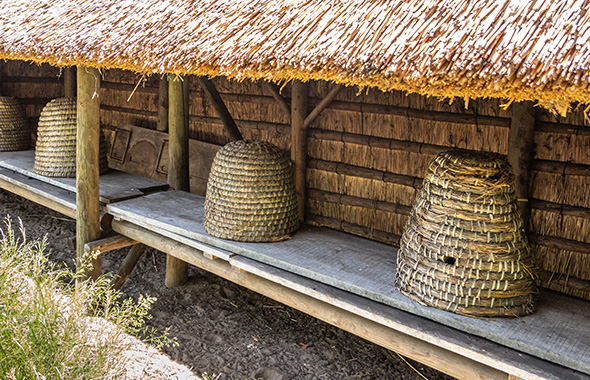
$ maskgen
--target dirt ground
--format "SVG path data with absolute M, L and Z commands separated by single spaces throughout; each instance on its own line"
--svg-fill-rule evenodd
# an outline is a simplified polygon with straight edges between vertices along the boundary
M 219 380 L 239 380 L 261 378 L 268 380 L 336 380 L 353 379 L 406 380 L 427 378 L 432 380 L 453 379 L 430 368 L 403 358 L 392 352 L 286 306 L 194 267 L 190 267 L 188 285 L 178 288 L 164 287 L 165 254 L 150 248 L 135 268 L 122 290 L 124 297 L 137 297 L 140 293 L 158 298 L 151 310 L 153 317 L 148 324 L 158 329 L 170 328 L 170 334 L 178 339 L 179 346 L 163 349 L 171 358 L 189 367 L 198 376 L 205 372 Z M 66 239 L 75 235 L 75 221 L 57 213 L 0 189 L 0 216 L 10 215 L 14 221 L 20 217 L 26 230 L 28 239 L 40 239 L 47 234 L 52 259 L 73 266 L 75 254 L 66 247 Z M 127 250 L 119 250 L 103 254 L 103 270 L 116 272 Z

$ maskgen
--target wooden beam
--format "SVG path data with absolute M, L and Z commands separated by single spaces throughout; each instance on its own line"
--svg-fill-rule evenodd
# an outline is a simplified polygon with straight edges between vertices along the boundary
M 307 128 L 304 123 L 307 113 L 309 90 L 308 84 L 294 79 L 292 86 L 291 118 L 292 136 L 291 158 L 294 163 L 294 176 L 296 193 L 298 201 L 298 216 L 300 221 L 304 223 L 306 210 L 306 186 L 307 142 Z
M 99 142 L 100 120 L 100 104 L 99 100 L 100 86 L 100 72 L 94 68 L 78 66 L 77 71 L 77 138 L 76 161 L 76 219 L 77 263 L 79 267 L 85 252 L 84 247 L 86 243 L 99 239 L 100 235 L 99 186 Z M 102 266 L 101 257 L 97 256 L 92 263 L 92 269 L 85 273 L 82 279 L 86 278 L 97 279 L 102 273 Z
M 136 241 L 125 236 L 119 234 L 115 234 L 115 235 L 99 239 L 85 244 L 84 248 L 86 253 L 97 252 L 103 253 L 137 244 Z
M 279 90 L 275 85 L 270 82 L 264 81 L 262 81 L 267 89 L 283 111 L 287 118 L 288 122 L 292 121 L 291 120 L 291 109 L 290 107 L 285 100 L 280 94 Z
M 139 260 L 145 253 L 147 247 L 143 244 L 137 244 L 132 247 L 122 263 L 120 268 L 118 274 L 113 282 L 113 288 L 116 290 L 120 290 L 123 284 L 125 283 L 133 269 Z
M 198 76 L 197 79 L 206 96 L 212 104 L 223 123 L 224 127 L 230 138 L 230 141 L 242 140 L 243 139 L 242 135 L 228 110 L 219 93 L 215 87 L 212 81 L 205 77 Z
M 530 169 L 534 151 L 534 142 L 535 112 L 531 101 L 513 103 L 512 108 L 513 113 L 510 126 L 508 146 L 508 161 L 511 165 L 514 171 L 516 184 L 516 195 L 521 216 L 523 219 L 524 225 L 528 230 L 528 222 L 530 213 L 528 204 Z
M 174 255 L 214 274 L 292 307 L 356 335 L 455 377 L 462 379 L 502 379 L 507 380 L 509 375 L 502 371 L 428 342 L 389 327 L 364 317 L 272 281 L 248 272 L 236 272 L 230 263 L 224 260 L 210 260 L 204 257 L 199 250 L 187 246 L 167 237 L 123 221 L 114 220 L 114 229 L 123 234 L 161 251 Z
M 334 99 L 335 97 L 344 87 L 343 85 L 336 85 L 336 87 L 332 88 L 326 96 L 325 98 L 320 101 L 320 102 L 304 120 L 304 127 L 307 128 Z
M 185 107 L 185 89 L 183 84 L 178 76 L 170 76 L 169 81 L 169 159 L 168 182 L 171 188 L 177 190 L 189 191 L 190 187 L 188 145 L 188 126 L 186 122 L 187 118 L 185 115 L 189 111 Z M 167 256 L 165 285 L 169 287 L 180 286 L 186 282 L 188 274 L 188 268 L 186 263 L 170 255 Z
M 169 101 L 168 92 L 169 94 L 168 88 L 169 86 L 167 78 L 163 77 L 159 82 L 158 105 L 158 116 L 157 127 L 156 127 L 158 131 L 168 131 L 168 107 Z
M 76 75 L 74 67 L 67 67 L 63 69 L 64 77 L 64 96 L 68 98 L 74 98 L 76 95 Z

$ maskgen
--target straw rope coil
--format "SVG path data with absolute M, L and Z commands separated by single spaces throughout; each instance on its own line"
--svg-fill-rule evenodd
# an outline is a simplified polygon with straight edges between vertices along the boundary
M 213 162 L 207 186 L 203 226 L 208 233 L 216 237 L 230 240 L 256 242 L 264 242 L 285 240 L 299 226 L 296 199 L 291 163 L 279 148 L 267 142 L 238 140 L 223 147 L 216 155 Z
M 398 254 L 396 286 L 402 293 L 423 304 L 470 316 L 482 317 L 527 315 L 533 311 L 537 292 L 536 286 L 537 274 L 516 202 L 512 168 L 503 157 L 490 153 L 453 150 L 439 154 L 431 162 L 402 237 Z
M 37 142 L 35 152 L 34 172 L 48 177 L 75 177 L 76 173 L 77 107 L 75 98 L 59 98 L 50 101 L 43 109 L 40 115 L 37 134 Z M 104 173 L 108 168 L 106 140 L 101 130 L 100 136 L 99 159 L 99 173 Z
M 0 151 L 7 151 L 26 150 L 31 148 L 31 132 L 25 111 L 21 104 L 15 99 L 11 97 L 0 97 Z

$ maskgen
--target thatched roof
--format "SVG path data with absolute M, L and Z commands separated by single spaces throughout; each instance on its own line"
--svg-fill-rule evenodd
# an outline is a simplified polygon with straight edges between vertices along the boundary
M 513 100 L 535 100 L 590 103 L 590 23 L 589 0 L 522 1 L 498 0 L 233 0 L 1 0 L 0 5 L 0 58 L 28 60 L 62 66 L 81 64 L 104 68 L 122 68 L 144 73 L 176 73 L 283 81 L 298 78 L 303 80 L 318 79 L 362 86 L 373 86 L 385 90 L 396 89 L 436 96 L 457 97 L 498 97 Z

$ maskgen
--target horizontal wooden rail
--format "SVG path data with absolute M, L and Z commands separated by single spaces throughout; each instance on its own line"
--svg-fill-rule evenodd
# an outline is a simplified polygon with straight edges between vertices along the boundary
M 123 83 L 111 82 L 101 81 L 101 88 L 105 88 L 113 90 L 123 91 L 130 92 L 146 93 L 157 94 L 159 93 L 159 86 L 157 87 L 147 86 L 143 86 L 135 84 L 129 84 Z
M 353 196 L 314 189 L 308 189 L 308 198 L 333 203 L 337 203 L 350 206 L 361 207 L 369 209 L 395 213 L 409 216 L 412 208 L 411 206 L 363 198 Z
M 306 216 L 306 221 L 313 225 L 328 227 L 357 235 L 397 246 L 399 246 L 401 236 L 383 231 L 377 230 L 366 226 L 362 226 L 348 222 L 332 218 L 308 213 Z
M 33 84 L 37 83 L 52 84 L 62 84 L 63 80 L 58 77 L 45 77 L 23 76 L 2 76 L 2 82 L 7 83 L 18 83 Z
M 535 128 L 535 132 L 556 133 L 569 134 L 590 136 L 590 128 L 583 126 L 574 125 L 570 124 L 562 124 L 547 122 L 537 122 Z
M 412 187 L 416 189 L 420 189 L 422 185 L 422 179 L 417 177 L 391 173 L 337 162 L 327 161 L 316 159 L 310 159 L 308 162 L 308 168 L 331 172 L 339 174 L 353 176 L 381 181 L 388 183 L 396 184 L 404 186 Z
M 565 175 L 586 176 L 590 177 L 590 165 L 578 164 L 567 162 L 558 161 L 540 160 L 537 159 L 532 161 L 531 170 L 550 173 Z
M 590 254 L 590 243 L 587 243 L 568 239 L 550 236 L 540 235 L 534 234 L 530 234 L 529 239 L 532 244 L 540 245 L 546 247 L 559 249 L 576 252 L 587 254 Z
M 541 270 L 539 274 L 540 279 L 544 282 L 557 285 L 566 286 L 570 288 L 582 291 L 590 291 L 590 280 L 581 279 L 576 277 L 564 274 L 556 273 L 549 271 Z
M 586 218 L 590 218 L 590 209 L 582 207 L 555 203 L 536 199 L 530 199 L 529 204 L 530 208 L 542 211 L 545 211 L 557 213 L 564 215 L 571 216 Z
M 140 110 L 134 108 L 126 107 L 121 107 L 104 104 L 101 104 L 101 110 L 111 111 L 143 116 L 157 119 L 158 115 L 158 111 Z

